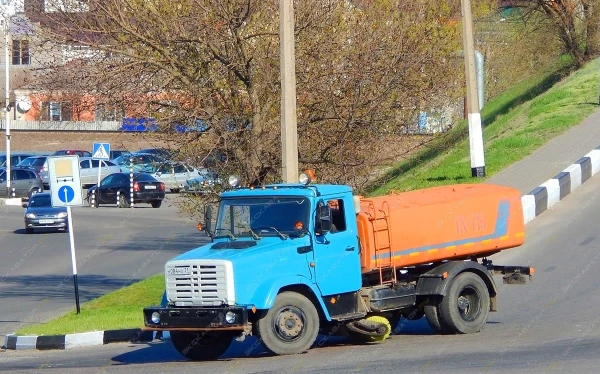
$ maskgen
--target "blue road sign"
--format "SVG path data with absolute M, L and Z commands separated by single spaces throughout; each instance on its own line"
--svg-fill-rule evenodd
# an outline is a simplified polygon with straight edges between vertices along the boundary
M 64 203 L 68 203 L 72 201 L 74 199 L 75 195 L 75 191 L 71 187 L 67 185 L 63 185 L 59 190 L 58 192 L 58 196 L 60 200 Z
M 92 158 L 96 160 L 110 160 L 110 144 L 108 143 L 93 143 L 93 145 Z

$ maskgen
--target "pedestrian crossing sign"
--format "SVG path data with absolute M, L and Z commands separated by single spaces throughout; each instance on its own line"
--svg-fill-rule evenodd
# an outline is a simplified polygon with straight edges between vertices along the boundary
M 110 144 L 108 143 L 93 143 L 93 145 L 92 158 L 96 160 L 110 160 Z

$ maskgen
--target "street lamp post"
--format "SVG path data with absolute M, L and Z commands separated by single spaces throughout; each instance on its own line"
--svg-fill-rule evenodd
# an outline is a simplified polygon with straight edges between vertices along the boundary
M 10 55 L 9 44 L 9 19 L 8 14 L 5 14 L 4 30 L 5 44 L 5 122 L 6 144 L 6 173 L 5 171 L 6 178 L 7 196 L 10 197 L 11 185 L 11 168 L 10 145 L 10 107 L 9 84 L 9 59 Z
M 478 100 L 475 69 L 475 55 L 472 25 L 471 4 L 470 0 L 461 0 L 461 10 L 462 16 L 463 36 L 467 95 L 467 103 L 469 135 L 471 166 L 472 177 L 486 177 L 481 118 Z
M 296 112 L 296 88 L 295 67 L 294 22 L 293 0 L 279 0 L 280 22 L 280 69 L 282 94 L 281 95 L 281 132 L 282 154 L 282 175 L 284 183 L 292 183 L 297 179 L 298 165 L 297 127 Z

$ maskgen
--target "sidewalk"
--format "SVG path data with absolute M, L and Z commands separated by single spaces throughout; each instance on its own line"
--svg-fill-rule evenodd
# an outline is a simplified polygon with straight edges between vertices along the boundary
M 568 130 L 560 136 L 556 137 L 525 158 L 511 165 L 488 179 L 485 183 L 504 185 L 518 189 L 522 195 L 527 194 L 546 181 L 556 176 L 579 159 L 600 145 L 600 109 L 598 109 L 579 125 Z

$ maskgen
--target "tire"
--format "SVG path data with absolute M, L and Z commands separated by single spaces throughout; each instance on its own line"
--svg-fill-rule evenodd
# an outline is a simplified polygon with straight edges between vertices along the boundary
M 447 292 L 440 305 L 439 313 L 442 323 L 450 328 L 454 333 L 467 334 L 479 332 L 485 325 L 489 311 L 490 303 L 489 293 L 486 285 L 479 275 L 469 272 L 464 272 L 455 277 L 451 282 Z
M 198 361 L 202 361 L 215 360 L 227 350 L 231 344 L 233 337 L 231 333 L 226 331 L 220 332 L 216 331 L 203 333 L 204 332 L 171 331 L 170 335 L 172 343 L 176 350 L 185 357 L 191 360 Z
M 273 306 L 258 319 L 257 325 L 258 335 L 263 344 L 273 353 L 279 355 L 286 355 L 303 353 L 309 349 L 315 341 L 319 330 L 319 316 L 317 310 L 312 302 L 304 296 L 295 292 L 286 291 L 279 294 L 276 298 Z
M 440 317 L 439 310 L 440 309 L 441 297 L 436 295 L 432 295 L 428 297 L 430 301 L 425 304 L 423 308 L 425 316 L 429 324 L 436 334 L 449 334 L 453 331 L 445 325 L 442 321 Z
M 38 193 L 40 193 L 40 190 L 37 188 L 32 189 L 29 193 L 28 199 L 29 197 L 29 199 L 33 196 Z
M 130 206 L 130 204 L 128 200 L 124 194 L 122 193 L 120 193 L 118 197 L 117 205 L 121 208 L 129 208 Z
M 421 319 L 425 314 L 424 310 L 420 309 L 416 306 L 411 308 L 404 309 L 399 313 L 407 320 L 408 320 L 412 321 Z
M 25 233 L 28 234 L 32 234 L 34 233 L 34 229 L 32 228 L 25 228 Z
M 87 198 L 89 207 L 96 208 L 99 206 L 98 196 L 94 193 L 93 193 L 89 195 L 88 196 Z M 96 195 L 94 197 L 94 204 L 92 204 L 92 195 Z
M 157 201 L 152 201 L 151 204 L 152 208 L 160 208 L 160 207 L 162 203 L 162 201 L 160 200 L 155 200 Z

